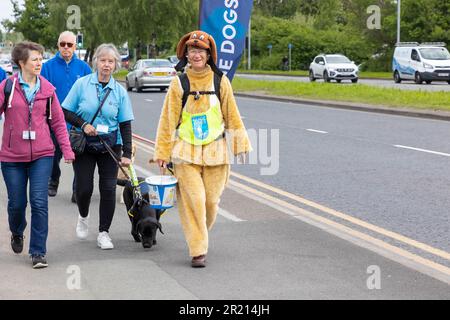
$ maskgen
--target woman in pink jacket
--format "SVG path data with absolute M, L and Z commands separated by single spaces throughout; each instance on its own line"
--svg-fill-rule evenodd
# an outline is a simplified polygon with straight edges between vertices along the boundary
M 41 45 L 31 42 L 23 42 L 16 45 L 12 52 L 12 59 L 19 67 L 19 73 L 2 82 L 0 86 L 0 115 L 5 114 L 2 142 L 0 153 L 1 168 L 8 194 L 8 209 L 9 225 L 11 233 L 11 246 L 13 251 L 18 254 L 23 250 L 24 231 L 26 227 L 27 185 L 30 184 L 31 224 L 29 252 L 31 257 L 33 268 L 42 268 L 47 267 L 46 254 L 46 243 L 48 232 L 48 180 L 52 170 L 52 162 L 54 154 L 54 147 L 50 134 L 50 126 L 55 134 L 64 156 L 66 163 L 71 163 L 75 158 L 74 154 L 71 149 L 63 113 L 55 93 L 55 88 L 44 78 L 40 74 L 44 49 Z M 10 99 L 5 99 L 5 86 L 8 82 L 12 84 Z

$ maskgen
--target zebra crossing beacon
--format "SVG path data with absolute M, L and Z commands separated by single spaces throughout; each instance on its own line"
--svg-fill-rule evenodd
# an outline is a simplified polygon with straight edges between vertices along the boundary
M 175 68 L 179 71 L 185 70 L 185 76 L 189 81 L 189 93 L 183 108 L 184 87 L 179 77 L 174 78 L 169 88 L 161 113 L 157 133 L 154 159 L 163 170 L 170 163 L 174 163 L 174 174 L 178 181 L 177 188 L 178 207 L 182 226 L 188 246 L 192 267 L 205 267 L 208 248 L 208 232 L 212 229 L 217 215 L 219 202 L 230 173 L 230 157 L 227 145 L 227 139 L 231 139 L 231 152 L 242 159 L 252 148 L 237 106 L 229 79 L 216 67 L 217 57 L 216 44 L 212 36 L 202 31 L 193 31 L 183 36 L 177 45 L 177 55 L 180 61 Z M 215 79 L 220 76 L 220 99 L 216 96 Z

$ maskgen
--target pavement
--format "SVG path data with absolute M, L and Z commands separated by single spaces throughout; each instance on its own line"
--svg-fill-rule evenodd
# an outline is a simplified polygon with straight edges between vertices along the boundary
M 96 186 L 91 205 L 90 234 L 86 242 L 76 239 L 75 229 L 78 212 L 76 205 L 70 202 L 72 174 L 71 166 L 61 163 L 62 173 L 60 188 L 57 197 L 49 199 L 48 269 L 33 270 L 27 253 L 29 236 L 27 227 L 24 253 L 16 255 L 10 249 L 6 210 L 7 198 L 4 184 L 0 183 L 0 253 L 0 299 L 82 299 L 189 300 L 256 299 L 261 300 L 360 299 L 364 300 L 387 299 L 450 299 L 450 273 L 445 269 L 438 270 L 407 255 L 398 255 L 398 250 L 379 245 L 367 238 L 321 219 L 315 219 L 312 214 L 304 209 L 270 196 L 233 177 L 222 198 L 218 220 L 211 234 L 207 268 L 199 270 L 192 269 L 176 208 L 170 209 L 162 218 L 163 234 L 158 234 L 158 244 L 149 250 L 134 242 L 130 234 L 130 224 L 118 192 L 115 215 L 110 233 L 115 245 L 113 250 L 100 250 L 96 244 L 99 197 Z M 135 165 L 139 175 L 148 176 L 157 171 L 146 163 L 152 153 L 152 147 L 140 141 Z
M 62 164 L 62 182 L 57 196 L 49 199 L 48 269 L 33 270 L 28 255 L 29 226 L 26 232 L 24 253 L 18 255 L 11 252 L 6 215 L 6 192 L 4 184 L 0 183 L 0 208 L 3 213 L 0 222 L 0 299 L 29 299 L 70 300 L 75 299 L 190 300 L 269 300 L 354 299 L 372 300 L 379 299 L 450 299 L 450 276 L 443 276 L 425 266 L 419 266 L 408 259 L 396 257 L 393 253 L 356 238 L 336 228 L 301 214 L 304 210 L 280 203 L 263 194 L 257 194 L 241 182 L 232 179 L 222 198 L 218 219 L 211 234 L 207 268 L 198 270 L 191 267 L 176 208 L 171 209 L 161 218 L 164 234 L 158 234 L 158 244 L 149 250 L 134 242 L 130 234 L 130 224 L 118 192 L 115 215 L 110 232 L 115 246 L 114 250 L 100 250 L 96 244 L 99 197 L 96 187 L 91 203 L 90 234 L 86 241 L 76 239 L 75 228 L 78 213 L 76 205 L 70 202 L 72 174 L 71 166 Z M 151 147 L 139 142 L 135 166 L 140 176 L 150 176 L 157 169 L 148 165 L 147 161 L 152 152 Z

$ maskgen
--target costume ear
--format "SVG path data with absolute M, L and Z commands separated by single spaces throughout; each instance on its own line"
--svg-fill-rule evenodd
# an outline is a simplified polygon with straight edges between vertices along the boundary
M 208 39 L 210 42 L 210 50 L 212 58 L 215 64 L 217 64 L 217 49 L 216 44 L 214 39 L 210 34 Z
M 186 43 L 190 37 L 192 32 L 190 32 L 182 37 L 178 43 L 176 51 L 178 59 L 182 60 L 181 59 L 185 56 L 186 47 Z

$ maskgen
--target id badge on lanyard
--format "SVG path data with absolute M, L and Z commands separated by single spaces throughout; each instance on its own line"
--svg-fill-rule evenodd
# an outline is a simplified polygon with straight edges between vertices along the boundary
M 24 130 L 22 134 L 22 139 L 25 140 L 36 140 L 36 132 L 31 130 L 32 124 L 32 112 L 34 104 L 35 99 L 34 96 L 30 103 L 28 105 L 29 109 L 28 126 L 28 130 Z
M 107 134 L 109 131 L 109 126 L 100 124 L 97 124 L 96 129 L 98 132 Z M 101 103 L 103 95 L 101 93 L 98 86 L 96 85 L 97 96 L 98 98 L 99 104 Z M 101 110 L 100 113 L 101 115 Z

